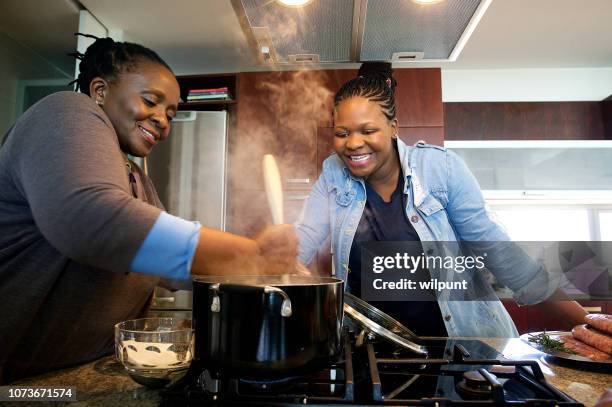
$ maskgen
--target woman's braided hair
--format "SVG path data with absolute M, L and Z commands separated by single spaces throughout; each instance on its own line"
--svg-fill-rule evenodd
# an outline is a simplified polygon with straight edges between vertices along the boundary
M 142 59 L 161 64 L 172 72 L 171 68 L 163 61 L 159 55 L 150 49 L 138 44 L 127 42 L 116 42 L 111 38 L 99 38 L 92 35 L 77 33 L 74 35 L 79 35 L 96 40 L 89 46 L 84 54 L 77 51 L 69 54 L 67 54 L 80 60 L 79 67 L 79 74 L 76 80 L 69 83 L 69 86 L 75 84 L 75 91 L 79 91 L 89 96 L 89 87 L 93 78 L 98 77 L 102 77 L 110 81 L 114 81 L 119 73 L 131 71 L 137 64 Z
M 361 66 L 357 77 L 352 79 L 347 82 L 339 89 L 334 98 L 334 107 L 344 100 L 356 96 L 363 97 L 379 104 L 388 120 L 393 120 L 396 116 L 396 110 L 394 92 L 397 83 L 392 76 L 393 71 L 390 63 L 382 62 L 365 62 Z

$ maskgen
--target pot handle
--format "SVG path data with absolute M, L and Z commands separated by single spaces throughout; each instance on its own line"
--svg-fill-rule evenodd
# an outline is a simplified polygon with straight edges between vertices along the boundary
M 220 285 L 221 284 L 217 283 L 210 286 L 209 285 L 209 290 L 213 291 L 213 299 L 210 307 L 211 311 L 216 313 L 220 312 L 221 306 L 220 308 L 220 304 L 219 293 Z
M 265 286 L 263 291 L 267 294 L 277 293 L 283 297 L 283 301 L 281 307 L 281 316 L 286 317 L 290 317 L 292 314 L 292 307 L 290 299 L 288 295 L 282 290 L 276 287 L 270 286 Z

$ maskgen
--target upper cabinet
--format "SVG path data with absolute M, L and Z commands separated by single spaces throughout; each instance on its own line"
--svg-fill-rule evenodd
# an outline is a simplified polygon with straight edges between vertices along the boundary
M 284 189 L 310 188 L 317 175 L 316 162 L 316 130 L 318 122 L 325 121 L 328 114 L 327 108 L 330 104 L 331 92 L 325 85 L 325 76 L 319 71 L 280 71 L 268 72 L 240 73 L 238 78 L 239 102 L 237 108 L 235 131 L 230 141 L 230 187 L 238 189 L 263 189 L 262 166 L 262 159 L 265 154 L 274 154 L 279 164 Z
M 442 100 L 441 77 L 440 68 L 423 68 L 421 69 L 394 69 L 394 76 L 397 82 L 397 86 L 395 95 L 396 99 L 397 116 L 399 124 L 399 137 L 410 146 L 421 139 L 431 144 L 442 145 L 445 138 L 444 121 L 444 113 Z
M 604 115 L 603 102 L 556 102 L 472 102 L 444 103 L 445 129 L 446 140 L 601 140 L 605 138 L 604 125 Z
M 604 140 L 558 140 L 488 141 L 446 141 L 445 146 L 458 154 L 466 163 L 478 181 L 486 198 L 532 200 L 547 199 L 612 201 L 612 173 L 610 165 L 612 161 L 612 141 Z
M 445 140 L 593 140 L 612 139 L 612 68 L 593 68 L 535 69 L 446 69 L 442 71 L 442 81 L 445 123 Z
M 400 127 L 444 127 L 444 117 L 442 100 L 441 79 L 440 69 L 436 68 L 426 68 L 424 69 L 394 69 L 394 77 L 397 82 L 397 86 L 395 94 L 396 100 L 397 115 Z

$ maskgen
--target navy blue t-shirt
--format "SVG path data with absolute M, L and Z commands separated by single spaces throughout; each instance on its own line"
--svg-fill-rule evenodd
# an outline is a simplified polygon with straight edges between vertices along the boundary
M 407 202 L 407 197 L 403 192 L 403 176 L 399 176 L 397 186 L 391 197 L 390 202 L 385 202 L 371 186 L 366 182 L 367 201 L 352 244 L 349 259 L 348 284 L 351 294 L 361 297 L 361 244 L 370 241 L 420 241 L 418 236 L 407 216 L 405 210 Z M 379 302 L 369 301 L 370 304 L 393 317 L 420 336 L 447 336 L 447 332 L 444 324 L 439 306 L 436 301 L 385 301 Z M 425 268 L 417 272 L 422 274 L 413 276 L 414 280 L 422 279 L 427 280 L 431 277 Z M 415 257 L 421 254 L 421 249 L 418 253 L 414 253 Z

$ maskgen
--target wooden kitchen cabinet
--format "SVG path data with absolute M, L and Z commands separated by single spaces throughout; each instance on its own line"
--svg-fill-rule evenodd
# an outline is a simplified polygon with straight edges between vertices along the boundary
M 290 190 L 310 189 L 317 176 L 316 156 L 317 152 L 316 130 L 318 122 L 325 121 L 328 114 L 325 107 L 331 104 L 332 91 L 326 87 L 328 76 L 325 71 L 285 71 L 273 72 L 241 73 L 238 80 L 239 101 L 237 109 L 236 131 L 230 143 L 229 163 L 231 188 L 238 189 L 263 189 L 263 183 L 261 161 L 264 154 L 273 154 L 277 158 L 284 188 Z
M 276 135 L 275 155 L 277 158 L 284 190 L 290 190 L 311 189 L 317 175 L 316 160 L 316 127 L 320 117 L 324 117 L 327 113 L 320 107 L 326 103 L 330 92 L 322 85 L 320 72 L 314 71 L 305 71 L 301 72 L 287 71 L 281 73 L 279 82 L 272 85 L 274 93 L 273 97 L 274 109 L 277 116 L 275 135 Z
M 273 72 L 238 73 L 237 87 L 238 91 L 238 104 L 235 110 L 235 120 L 234 129 L 230 129 L 228 144 L 228 188 L 230 192 L 237 189 L 242 190 L 263 189 L 262 158 L 267 153 L 275 154 L 277 122 L 277 117 L 273 107 L 273 96 L 270 89 L 261 85 L 263 84 L 276 81 L 279 73 Z
M 437 68 L 411 68 L 409 69 L 394 69 L 393 75 L 397 82 L 395 94 L 396 104 L 396 113 L 400 127 L 411 128 L 444 128 L 444 118 L 441 88 L 441 71 Z M 355 77 L 358 70 L 338 70 L 334 71 L 325 71 L 325 84 L 334 94 L 343 83 Z M 331 103 L 325 107 L 330 113 L 326 120 L 319 123 L 319 127 L 333 127 L 331 113 L 333 106 L 333 99 L 329 99 Z M 421 133 L 424 138 L 430 134 Z
M 296 199 L 296 196 L 306 197 L 317 176 L 316 149 L 316 122 L 315 105 L 311 99 L 317 96 L 304 88 L 315 78 L 311 75 L 292 72 L 252 72 L 238 74 L 238 89 L 239 97 L 234 131 L 230 131 L 228 166 L 227 217 L 227 230 L 232 232 L 249 236 L 253 236 L 272 222 L 264 191 L 262 161 L 264 154 L 272 154 L 276 157 L 283 182 L 285 222 L 290 223 L 295 221 L 302 206 L 302 200 Z
M 322 71 L 321 82 L 325 88 L 329 90 L 329 96 L 323 105 L 322 103 L 321 108 L 326 113 L 318 119 L 317 127 L 333 127 L 333 98 L 336 93 L 344 83 L 356 77 L 358 70 L 356 69 L 347 69 L 345 70 L 332 70 Z
M 439 68 L 420 68 L 418 69 L 395 69 L 394 74 L 397 84 L 395 95 L 396 99 L 396 112 L 400 127 L 422 128 L 425 127 L 444 127 L 444 116 L 442 99 L 441 80 L 441 72 Z
M 297 196 L 307 196 L 318 175 L 319 162 L 318 151 L 317 124 L 330 122 L 333 102 L 333 94 L 345 80 L 355 76 L 356 70 L 340 71 L 311 71 L 251 72 L 238 74 L 237 88 L 239 97 L 236 112 L 235 130 L 230 131 L 228 166 L 228 189 L 227 230 L 252 235 L 270 222 L 263 185 L 262 157 L 266 154 L 274 154 L 279 165 L 285 197 L 286 222 L 293 222 L 302 206 L 302 201 Z
M 253 237 L 262 230 L 266 226 L 272 225 L 272 218 L 264 190 L 239 190 L 234 192 L 234 198 L 228 203 L 227 212 L 227 230 L 237 234 Z M 283 202 L 284 222 L 290 224 L 296 221 L 302 209 L 304 200 L 308 195 L 310 191 L 306 190 L 283 191 Z
M 527 332 L 529 332 L 529 328 L 527 320 L 527 309 L 524 307 L 519 307 L 515 301 L 511 299 L 501 299 L 502 303 L 510 315 L 516 327 L 520 334 Z
M 322 166 L 323 161 L 331 155 L 334 151 L 333 147 L 334 129 L 333 127 L 317 127 L 317 168 L 318 172 L 317 176 L 321 174 Z
M 605 102 L 586 101 L 582 102 L 464 102 L 444 103 L 445 124 L 446 140 L 598 140 L 605 139 Z
M 603 125 L 604 133 L 604 139 L 608 140 L 612 140 L 612 94 L 605 99 L 601 103 L 601 108 Z
M 417 142 L 422 140 L 429 144 L 444 146 L 444 127 L 439 126 L 431 127 L 399 127 L 398 134 L 399 138 L 408 145 L 413 145 Z

